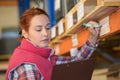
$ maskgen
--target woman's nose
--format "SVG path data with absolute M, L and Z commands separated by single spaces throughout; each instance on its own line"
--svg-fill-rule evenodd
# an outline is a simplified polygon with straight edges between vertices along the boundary
M 42 30 L 42 34 L 45 36 L 48 36 L 48 33 L 46 29 L 45 28 Z

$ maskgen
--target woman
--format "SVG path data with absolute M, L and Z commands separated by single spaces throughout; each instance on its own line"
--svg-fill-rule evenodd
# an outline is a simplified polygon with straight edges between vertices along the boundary
M 48 43 L 50 42 L 50 23 L 48 14 L 44 11 L 38 8 L 32 8 L 28 10 L 21 16 L 20 21 L 21 38 L 20 36 L 21 43 L 14 51 L 10 61 L 8 69 L 6 73 L 6 80 L 50 80 L 52 68 L 53 65 L 58 64 L 70 62 L 78 60 L 81 60 L 88 59 L 91 55 L 95 49 L 95 47 L 99 32 L 100 29 L 98 28 L 93 28 L 95 24 L 97 24 L 96 22 L 92 21 L 88 22 L 91 24 L 91 28 L 89 28 L 89 30 L 91 33 L 90 37 L 86 43 L 81 49 L 77 55 L 73 57 L 69 57 L 55 56 L 54 53 L 55 53 L 54 50 L 48 47 Z

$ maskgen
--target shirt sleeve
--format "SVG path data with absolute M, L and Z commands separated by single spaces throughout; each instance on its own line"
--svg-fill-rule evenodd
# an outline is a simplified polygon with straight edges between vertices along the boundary
M 40 72 L 37 67 L 31 64 L 23 64 L 21 65 L 16 68 L 11 72 L 10 73 L 10 78 L 9 76 L 10 80 L 43 80 L 41 75 Z
M 56 63 L 57 64 L 66 63 L 79 60 L 85 60 L 89 59 L 96 48 L 98 43 L 94 44 L 94 45 L 88 40 L 82 47 L 74 57 L 69 56 L 65 57 L 67 56 L 57 56 L 55 57 Z

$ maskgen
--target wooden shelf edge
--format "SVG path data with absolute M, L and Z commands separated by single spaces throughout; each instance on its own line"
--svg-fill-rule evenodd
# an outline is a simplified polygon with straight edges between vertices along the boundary
M 0 60 L 9 59 L 10 59 L 11 55 L 12 54 L 2 54 L 4 55 L 0 55 Z
M 98 1 L 99 4 L 97 5 L 102 6 L 120 6 L 120 1 L 118 0 L 98 0 Z

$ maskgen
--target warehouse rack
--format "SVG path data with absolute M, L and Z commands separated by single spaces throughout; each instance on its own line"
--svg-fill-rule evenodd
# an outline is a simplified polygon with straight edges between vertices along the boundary
M 120 4 L 120 0 L 113 0 L 115 1 L 111 0 L 80 0 L 64 17 L 51 29 L 52 35 L 52 41 L 50 42 L 50 46 L 54 48 L 58 52 L 55 54 L 62 55 L 60 54 L 64 54 L 69 51 L 71 51 L 69 50 L 73 47 L 78 47 L 78 48 L 82 46 L 85 42 L 89 36 L 89 34 L 88 29 L 82 26 L 83 23 L 86 23 L 91 20 L 100 21 L 105 18 L 108 17 L 110 18 L 108 19 L 110 23 L 109 27 L 110 29 L 109 31 L 101 35 L 100 38 L 101 39 L 113 34 L 114 33 L 119 31 L 120 29 L 120 27 L 116 26 L 112 26 L 110 25 L 114 23 L 113 22 L 111 23 L 113 14 L 118 11 L 119 11 L 120 14 L 119 8 Z M 75 43 L 74 41 L 77 40 L 78 41 L 75 46 L 74 44 Z M 74 39 L 74 40 L 71 38 L 73 38 L 75 37 L 78 39 Z M 82 34 L 84 34 L 84 36 L 82 37 Z M 81 40 L 80 38 L 83 38 L 85 38 Z M 72 44 L 72 40 L 73 40 L 73 43 Z

